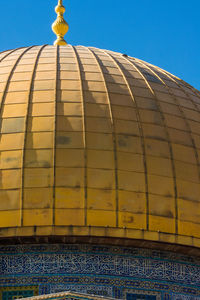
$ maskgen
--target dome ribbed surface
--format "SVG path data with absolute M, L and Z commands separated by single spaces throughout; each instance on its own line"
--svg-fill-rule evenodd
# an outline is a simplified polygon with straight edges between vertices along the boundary
M 183 81 L 161 69 L 140 60 L 110 51 L 79 46 L 73 47 L 35 46 L 28 48 L 22 48 L 0 53 L 0 112 L 1 116 L 0 165 L 1 172 L 0 181 L 0 232 L 2 236 L 42 234 L 55 235 L 89 235 L 158 240 L 199 246 L 200 230 L 200 93 Z

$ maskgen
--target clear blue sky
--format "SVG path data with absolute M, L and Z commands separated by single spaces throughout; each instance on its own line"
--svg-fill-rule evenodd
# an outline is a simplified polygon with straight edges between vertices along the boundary
M 166 1 L 156 0 L 86 0 L 64 0 L 66 11 L 65 17 L 71 27 L 66 37 L 69 44 L 77 45 L 93 46 L 125 53 L 131 56 L 139 58 L 159 66 L 183 79 L 200 90 L 200 0 L 170 0 Z M 51 24 L 55 19 L 56 16 L 54 10 L 57 0 L 0 0 L 1 4 L 0 17 L 0 51 L 23 46 L 46 44 L 52 44 L 55 38 L 54 34 L 51 31 Z

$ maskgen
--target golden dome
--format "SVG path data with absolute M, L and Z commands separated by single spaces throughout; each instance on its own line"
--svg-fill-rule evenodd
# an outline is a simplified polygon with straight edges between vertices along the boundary
M 110 51 L 93 48 L 65 46 L 37 46 L 17 49 L 0 53 L 0 97 L 1 101 L 0 182 L 0 237 L 29 236 L 95 236 L 141 240 L 159 241 L 200 247 L 200 93 L 183 81 L 161 69 L 140 60 Z

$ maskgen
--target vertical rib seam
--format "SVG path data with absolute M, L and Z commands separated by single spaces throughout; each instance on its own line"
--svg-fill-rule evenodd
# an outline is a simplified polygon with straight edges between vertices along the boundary
M 82 115 L 83 133 L 84 151 L 84 208 L 85 214 L 84 218 L 85 226 L 87 226 L 87 218 L 88 200 L 88 193 L 87 188 L 88 184 L 87 165 L 88 158 L 87 157 L 87 147 L 86 128 L 86 113 L 84 96 L 83 89 L 83 80 L 82 78 L 80 64 L 81 64 L 77 49 L 75 47 L 71 46 L 74 53 L 77 65 L 78 73 L 79 73 L 80 87 L 81 96 L 82 106 Z
M 58 80 L 59 66 L 58 68 L 59 62 L 59 45 L 55 46 L 56 52 L 55 65 L 56 63 L 55 70 L 55 81 L 54 98 L 55 102 L 54 113 L 54 127 L 53 131 L 54 135 L 53 140 L 54 138 L 53 144 L 54 142 L 53 149 L 53 189 L 53 203 L 52 207 L 53 211 L 53 218 L 52 222 L 54 227 L 55 225 L 55 218 L 56 200 L 56 149 L 57 149 L 56 145 L 56 141 L 57 123 L 57 115 L 58 89 Z
M 149 83 L 145 77 L 135 64 L 128 59 L 125 60 L 129 61 L 132 64 L 142 77 L 144 80 L 148 88 L 149 88 L 155 99 L 159 108 L 159 111 L 161 115 L 163 122 L 163 126 L 165 129 L 166 134 L 167 138 L 167 142 L 169 147 L 170 153 L 170 157 L 172 169 L 173 179 L 174 194 L 175 204 L 175 232 L 178 233 L 178 224 L 177 219 L 178 215 L 177 202 L 177 193 L 176 176 L 175 167 L 174 163 L 172 147 L 170 138 L 169 133 L 167 127 L 165 118 L 160 106 L 160 104 L 156 95 L 154 91 Z M 143 66 L 147 67 L 146 65 L 140 62 Z M 138 60 L 136 59 L 135 59 L 136 61 Z
M 146 207 L 147 211 L 146 212 L 146 229 L 149 230 L 149 202 L 148 185 L 147 166 L 146 158 L 145 141 L 144 136 L 143 129 L 141 125 L 141 119 L 139 114 L 139 110 L 132 91 L 127 79 L 120 65 L 117 61 L 112 55 L 113 54 L 107 53 L 105 50 L 105 53 L 111 57 L 117 66 L 123 77 L 128 89 L 133 102 L 135 104 L 137 121 L 138 126 L 140 134 L 141 139 L 141 143 L 143 155 L 143 160 L 145 179 L 145 185 Z
M 99 58 L 98 57 L 91 48 L 87 47 L 88 50 L 92 55 L 96 61 L 102 77 L 105 88 L 105 90 L 107 97 L 110 115 L 111 124 L 112 130 L 113 150 L 114 156 L 114 165 L 115 183 L 116 202 L 116 226 L 119 227 L 119 192 L 118 173 L 118 166 L 117 147 L 116 136 L 116 132 L 113 115 L 112 107 L 109 93 L 105 78 L 103 71 L 101 67 Z M 103 50 L 97 49 L 100 51 L 104 54 Z
M 30 82 L 28 93 L 27 102 L 27 107 L 25 119 L 25 128 L 24 139 L 24 143 L 22 153 L 22 176 L 21 174 L 22 182 L 22 187 L 21 202 L 21 206 L 20 204 L 21 210 L 21 226 L 23 226 L 23 219 L 24 201 L 24 178 L 25 160 L 25 154 L 26 148 L 25 150 L 26 145 L 28 129 L 28 123 L 30 108 L 31 97 L 33 92 L 32 90 L 33 86 L 33 82 L 35 75 L 36 70 L 39 57 L 43 49 L 46 45 L 42 45 L 44 46 L 41 46 L 36 55 L 35 61 L 34 63 L 32 72 Z

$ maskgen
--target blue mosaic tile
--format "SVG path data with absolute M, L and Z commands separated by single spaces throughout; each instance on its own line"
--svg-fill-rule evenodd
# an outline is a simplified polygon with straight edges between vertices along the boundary
M 12 300 L 17 298 L 15 297 L 21 298 L 25 298 L 34 296 L 34 292 L 30 290 L 31 291 L 26 290 L 28 291 L 6 291 L 2 292 L 2 300 Z
M 160 299 L 164 300 L 179 299 L 177 295 L 181 295 L 182 299 L 200 299 L 200 259 L 196 257 L 191 257 L 184 255 L 161 251 L 146 249 L 93 245 L 71 245 L 57 244 L 55 245 L 29 245 L 7 246 L 0 246 L 0 288 L 6 286 L 11 287 L 21 285 L 38 285 L 40 294 L 46 294 L 70 290 L 82 293 L 102 295 L 107 297 L 126 298 L 127 293 L 134 295 L 156 296 L 156 300 Z M 155 291 L 156 295 L 150 295 L 148 291 Z M 130 291 L 134 289 L 140 293 Z
M 142 294 L 138 295 L 140 294 L 127 294 L 127 298 L 125 299 L 130 300 L 137 300 L 141 299 L 146 300 L 156 300 L 156 296 L 150 295 L 146 295 Z

